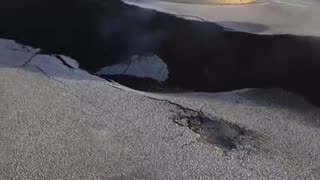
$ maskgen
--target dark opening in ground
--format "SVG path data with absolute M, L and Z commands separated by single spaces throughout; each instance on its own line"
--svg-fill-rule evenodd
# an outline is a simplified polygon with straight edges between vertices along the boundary
M 315 104 L 320 104 L 319 87 L 317 83 L 320 72 L 320 38 L 316 37 L 285 35 L 258 35 L 239 32 L 227 31 L 222 27 L 214 23 L 196 21 L 183 19 L 171 15 L 126 4 L 118 0 L 32 0 L 27 2 L 20 0 L 5 0 L 0 2 L 0 38 L 13 39 L 23 44 L 41 48 L 43 53 L 54 54 L 61 54 L 72 57 L 78 61 L 81 68 L 93 74 L 103 67 L 116 64 L 136 54 L 154 53 L 160 57 L 168 67 L 169 77 L 166 81 L 159 83 L 151 79 L 117 75 L 107 77 L 141 90 L 156 89 L 177 88 L 194 91 L 217 92 L 248 88 L 261 88 L 276 87 L 288 90 L 302 95 Z

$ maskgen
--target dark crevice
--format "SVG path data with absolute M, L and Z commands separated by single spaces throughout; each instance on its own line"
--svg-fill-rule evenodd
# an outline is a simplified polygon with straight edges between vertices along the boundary
M 214 92 L 229 91 L 246 88 L 281 88 L 301 95 L 314 104 L 320 105 L 320 88 L 317 83 L 320 75 L 320 38 L 309 36 L 281 35 L 261 35 L 230 31 L 215 23 L 183 19 L 173 15 L 126 4 L 119 0 L 31 0 L 27 1 L 19 0 L 2 0 L 0 4 L 0 38 L 12 39 L 20 43 L 43 49 L 48 55 L 61 54 L 77 60 L 81 68 L 93 74 L 105 66 L 117 64 L 136 54 L 155 53 L 166 63 L 169 73 L 169 79 L 163 83 L 158 83 L 151 79 L 144 79 L 126 76 L 110 76 L 104 78 L 111 78 L 126 85 L 143 90 L 164 91 L 168 89 L 181 89 L 189 91 Z M 71 68 L 66 62 L 62 60 L 63 64 Z M 29 63 L 33 57 L 31 57 L 24 65 Z
M 69 68 L 69 69 L 74 70 L 76 69 L 65 61 L 67 60 L 64 60 L 64 58 L 60 56 L 62 55 L 54 55 L 54 57 L 55 57 L 62 62 L 62 64 Z
M 23 64 L 19 65 L 19 67 L 24 67 L 28 65 L 33 59 L 34 58 L 38 55 L 43 53 L 43 51 L 41 50 L 39 50 L 33 54 L 30 58 L 26 60 Z
M 0 37 L 15 40 L 20 43 L 43 49 L 36 53 L 21 66 L 26 66 L 36 55 L 45 53 L 50 55 L 61 54 L 77 60 L 81 68 L 93 74 L 103 67 L 119 63 L 133 55 L 139 55 L 151 52 L 159 56 L 166 64 L 169 70 L 169 79 L 162 83 L 150 78 L 139 78 L 125 75 L 101 76 L 107 79 L 111 79 L 129 86 L 147 90 L 165 91 L 169 89 L 182 89 L 194 91 L 219 92 L 251 87 L 260 88 L 278 86 L 303 92 L 304 88 L 312 88 L 319 72 L 320 62 L 316 61 L 319 52 L 316 46 L 320 44 L 318 39 L 314 37 L 303 37 L 286 35 L 272 36 L 266 36 L 230 31 L 214 23 L 188 20 L 164 13 L 128 5 L 119 0 L 31 0 L 27 1 L 19 0 L 5 0 L 0 2 Z M 166 100 L 148 98 L 168 103 L 177 107 L 176 115 L 173 119 L 174 123 L 188 128 L 198 134 L 207 142 L 226 150 L 254 149 L 258 147 L 259 137 L 258 133 L 230 123 L 223 119 L 216 117 L 210 117 L 203 113 Z M 56 56 L 67 68 L 75 69 L 62 58 Z M 50 78 L 43 69 L 35 65 L 38 70 L 46 76 Z M 315 89 L 312 95 L 317 95 L 319 89 Z M 84 97 L 80 97 L 75 94 L 77 98 L 85 101 Z M 181 147 L 190 145 L 186 144 Z

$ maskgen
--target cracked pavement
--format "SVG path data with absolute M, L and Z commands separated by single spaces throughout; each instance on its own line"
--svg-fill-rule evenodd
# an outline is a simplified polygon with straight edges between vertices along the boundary
M 153 179 L 320 179 L 320 145 L 320 109 L 309 104 L 300 97 L 275 89 L 258 90 L 248 89 L 224 93 L 148 93 L 135 90 L 90 74 L 78 68 L 76 61 L 64 56 L 56 55 L 47 55 L 39 49 L 21 45 L 9 40 L 1 39 L 0 47 L 0 179 Z M 217 16 L 214 21 L 229 20 L 223 23 L 228 27 L 256 33 L 275 33 L 288 32 L 292 33 L 318 35 L 317 17 L 304 22 L 310 14 L 304 14 L 304 7 L 289 7 L 300 13 L 293 15 L 288 11 L 283 11 L 279 19 L 279 13 L 273 13 L 263 22 L 270 28 L 252 27 L 241 24 L 241 20 L 259 22 L 270 6 L 272 10 L 285 9 L 282 5 L 271 2 L 268 6 L 261 1 L 258 9 L 262 14 L 251 19 L 245 16 L 246 6 L 242 6 L 242 10 L 230 14 L 232 7 L 221 8 L 231 16 Z M 190 9 L 189 5 L 179 6 L 168 3 L 154 3 L 159 10 L 181 13 L 192 13 L 212 21 L 212 15 L 208 11 L 222 9 L 215 7 L 200 6 Z M 310 8 L 311 15 L 315 15 L 314 7 Z M 288 24 L 283 24 L 289 16 Z M 312 5 L 316 1 L 307 1 Z M 296 18 L 302 14 L 307 15 Z
M 60 58 L 39 53 L 39 49 L 23 46 L 8 40 L 0 40 L 0 47 L 0 117 L 0 179 L 203 179 L 319 179 L 319 136 L 319 124 L 320 110 L 306 103 L 303 99 L 287 93 L 276 90 L 245 90 L 226 93 L 189 93 L 161 94 L 140 92 L 100 78 L 77 68 L 75 61 L 66 57 Z

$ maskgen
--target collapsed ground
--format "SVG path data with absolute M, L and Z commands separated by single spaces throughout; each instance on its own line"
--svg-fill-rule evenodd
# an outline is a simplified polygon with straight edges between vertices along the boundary
M 18 0 L 1 2 L 1 23 L 0 37 L 4 38 L 13 39 L 21 43 L 41 48 L 41 53 L 54 54 L 62 54 L 76 59 L 79 63 L 81 68 L 93 73 L 106 66 L 119 63 L 134 55 L 155 54 L 161 58 L 168 68 L 169 78 L 163 83 L 159 84 L 152 79 L 138 79 L 141 85 L 135 81 L 136 77 L 121 76 L 117 75 L 109 77 L 128 84 L 138 84 L 137 89 L 149 89 L 154 86 L 158 89 L 169 88 L 208 92 L 216 92 L 227 91 L 245 88 L 282 88 L 302 95 L 312 103 L 318 104 L 320 100 L 316 83 L 319 74 L 320 64 L 318 60 L 320 56 L 318 49 L 320 42 L 319 38 L 288 35 L 257 35 L 226 30 L 215 23 L 187 20 L 171 15 L 126 4 L 116 0 L 101 0 L 92 1 L 88 0 L 76 1 L 71 0 L 66 3 L 61 1 L 34 1 L 23 4 Z

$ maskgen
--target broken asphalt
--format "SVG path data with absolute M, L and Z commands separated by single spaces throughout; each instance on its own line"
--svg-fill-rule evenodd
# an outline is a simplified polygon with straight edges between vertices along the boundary
M 179 93 L 171 94 L 147 93 L 131 89 L 113 82 L 109 82 L 80 69 L 75 61 L 67 57 L 39 54 L 40 50 L 18 44 L 9 40 L 0 40 L 0 147 L 0 179 L 174 179 L 319 179 L 319 126 L 320 110 L 306 102 L 301 98 L 287 92 L 272 89 L 266 90 L 249 89 L 225 93 Z

